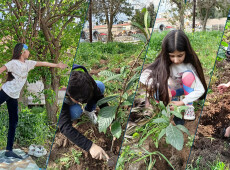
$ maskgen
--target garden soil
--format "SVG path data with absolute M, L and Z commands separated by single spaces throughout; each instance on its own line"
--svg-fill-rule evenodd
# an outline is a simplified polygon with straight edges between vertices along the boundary
M 76 129 L 81 133 L 85 135 L 86 137 L 90 139 L 96 144 L 102 147 L 106 152 L 112 159 L 109 160 L 109 162 L 103 160 L 99 160 L 93 159 L 89 153 L 81 149 L 71 142 L 63 135 L 59 132 L 57 132 L 53 146 L 52 151 L 50 156 L 48 169 L 51 169 L 55 167 L 59 169 L 82 170 L 82 169 L 97 170 L 102 170 L 113 169 L 115 166 L 115 164 L 119 150 L 120 149 L 121 141 L 116 140 L 114 143 L 112 152 L 110 152 L 110 148 L 112 144 L 112 138 L 113 137 L 107 136 L 103 133 L 99 133 L 97 127 L 89 122 L 85 122 L 81 124 L 77 124 L 73 123 L 73 126 L 77 127 Z M 82 154 L 79 158 L 79 164 L 78 164 L 74 161 L 74 157 L 72 153 L 73 149 L 77 151 L 78 152 L 82 152 Z M 69 157 L 69 161 L 60 161 L 61 158 Z
M 205 106 L 200 120 L 196 137 L 194 144 L 189 161 L 189 164 L 192 164 L 194 168 L 197 158 L 202 157 L 200 161 L 200 167 L 207 168 L 207 163 L 212 163 L 215 161 L 221 161 L 229 165 L 230 165 L 230 140 L 223 137 L 223 128 L 230 126 L 230 93 L 229 91 L 224 94 L 220 95 L 216 89 L 217 85 L 221 83 L 225 83 L 230 80 L 230 63 L 225 61 L 217 63 L 217 68 L 219 68 L 217 72 L 212 80 L 212 88 L 213 93 L 211 93 L 207 96 L 206 103 L 209 106 Z

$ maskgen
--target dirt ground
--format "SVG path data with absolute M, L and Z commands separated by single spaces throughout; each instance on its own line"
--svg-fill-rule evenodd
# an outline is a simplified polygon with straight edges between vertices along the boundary
M 95 170 L 102 170 L 113 169 L 114 163 L 112 164 L 107 163 L 106 161 L 93 159 L 89 153 L 81 149 L 68 140 L 66 137 L 59 132 L 57 132 L 56 135 L 52 150 L 49 161 L 48 169 L 55 169 L 53 168 L 61 169 L 80 170 L 84 169 Z M 121 141 L 116 140 L 114 143 L 113 151 L 111 154 L 110 149 L 112 142 L 112 138 L 111 136 L 107 136 L 103 133 L 99 133 L 97 127 L 89 122 L 85 122 L 79 125 L 80 124 L 78 124 L 76 129 L 90 139 L 96 144 L 102 147 L 111 158 L 112 156 L 114 160 L 116 159 L 114 155 L 118 155 L 119 149 L 120 149 Z M 75 157 L 74 159 L 72 152 L 72 148 L 78 152 L 82 152 L 82 154 L 79 158 L 79 160 L 80 164 L 78 164 L 74 161 Z M 70 157 L 69 161 L 65 162 L 59 160 L 64 157 Z M 76 126 L 75 122 L 73 125 Z
M 207 168 L 207 163 L 211 163 L 218 160 L 230 165 L 230 140 L 226 138 L 223 138 L 223 128 L 230 126 L 230 93 L 229 91 L 224 94 L 219 94 L 216 87 L 221 83 L 225 83 L 230 81 L 230 63 L 226 62 L 227 61 L 217 62 L 218 71 L 214 75 L 214 79 L 212 79 L 212 88 L 213 93 L 208 94 L 207 97 L 206 102 L 208 106 L 205 106 L 200 120 L 196 137 L 194 144 L 189 161 L 189 164 L 195 165 L 196 160 L 200 157 L 202 157 L 200 163 L 200 167 Z

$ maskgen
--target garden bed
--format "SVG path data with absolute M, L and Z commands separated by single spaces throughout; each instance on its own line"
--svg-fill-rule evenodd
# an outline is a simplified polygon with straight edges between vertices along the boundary
M 220 161 L 226 164 L 230 165 L 230 140 L 223 137 L 223 128 L 230 126 L 230 93 L 226 92 L 225 94 L 221 94 L 218 92 L 216 87 L 221 83 L 225 83 L 230 80 L 230 63 L 226 63 L 226 60 L 221 62 L 217 63 L 217 68 L 219 68 L 218 72 L 214 76 L 212 80 L 212 88 L 211 88 L 213 92 L 207 96 L 206 102 L 207 106 L 205 106 L 200 120 L 196 137 L 193 148 L 191 154 L 189 162 L 193 167 L 198 165 L 202 168 L 207 168 L 216 161 Z M 219 80 L 214 80 L 217 78 Z

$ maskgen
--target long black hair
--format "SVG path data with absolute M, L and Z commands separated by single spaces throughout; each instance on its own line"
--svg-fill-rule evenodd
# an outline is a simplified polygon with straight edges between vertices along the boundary
M 154 94 L 159 93 L 159 100 L 162 101 L 166 106 L 169 102 L 168 85 L 168 79 L 170 75 L 170 66 L 172 63 L 171 59 L 170 61 L 169 53 L 173 53 L 174 51 L 178 51 L 180 52 L 185 51 L 185 58 L 183 62 L 184 63 L 191 63 L 196 70 L 197 74 L 203 85 L 205 89 L 205 93 L 199 98 L 203 100 L 205 96 L 207 91 L 207 85 L 205 81 L 203 70 L 201 64 L 197 55 L 193 49 L 192 48 L 189 40 L 185 33 L 181 30 L 172 30 L 167 34 L 163 40 L 162 44 L 162 48 L 159 54 L 151 65 L 146 68 L 147 69 L 151 70 L 151 72 L 147 80 L 147 85 L 151 78 L 152 84 L 146 89 L 149 93 L 150 97 L 154 98 Z
M 14 59 L 18 60 L 18 58 L 19 60 L 22 54 L 23 44 L 24 43 L 19 43 L 15 45 L 12 58 L 11 60 Z M 14 77 L 11 72 L 8 72 L 7 80 L 5 81 L 11 81 L 15 78 Z

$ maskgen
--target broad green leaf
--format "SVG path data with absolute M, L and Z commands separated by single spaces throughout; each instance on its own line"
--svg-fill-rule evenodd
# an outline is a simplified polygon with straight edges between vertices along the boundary
M 155 123 L 168 123 L 168 121 L 163 118 L 158 118 L 153 121 Z
M 114 100 L 120 96 L 118 95 L 112 95 L 114 96 L 109 96 L 101 99 L 97 102 L 97 106 L 99 106 L 110 101 Z
M 115 75 L 110 77 L 103 81 L 103 83 L 107 82 L 108 81 L 115 80 L 119 80 L 120 79 L 122 75 L 121 74 L 117 74 Z
M 106 131 L 109 126 L 112 122 L 115 117 L 115 113 L 117 108 L 117 106 L 108 106 L 103 108 L 99 111 L 98 120 L 99 132 L 103 132 L 106 133 Z
M 228 43 L 227 43 L 223 41 L 221 43 L 222 46 L 227 47 L 228 47 Z
M 178 150 L 182 150 L 184 142 L 183 133 L 177 128 L 170 123 L 170 124 L 166 129 L 166 135 L 167 139 L 173 147 L 174 147 Z
M 158 137 L 158 141 L 159 140 L 166 134 L 166 129 L 162 129 Z
M 127 92 L 126 94 L 125 92 L 122 97 L 123 97 L 123 99 L 127 100 L 128 96 Z
M 129 90 L 134 83 L 139 79 L 139 73 L 136 74 L 131 78 L 126 87 L 125 91 Z
M 161 110 L 165 109 L 166 111 L 166 107 L 162 101 L 159 102 L 159 103 Z
M 111 131 L 112 135 L 116 137 L 118 139 L 121 135 L 122 130 L 121 125 L 118 121 L 116 121 L 112 124 L 111 129 Z
M 136 38 L 145 43 L 147 42 L 147 41 L 146 37 L 142 34 L 132 34 L 132 36 Z
M 133 25 L 131 26 L 137 27 L 139 30 L 140 28 L 140 30 L 144 35 L 146 38 L 147 40 L 147 36 L 148 37 L 146 32 L 144 28 L 139 24 L 139 23 L 135 22 L 130 23 Z
M 177 108 L 178 112 L 180 112 L 181 114 L 181 112 L 186 110 L 188 107 L 189 106 L 180 106 L 178 107 Z
M 182 114 L 176 111 L 170 111 L 170 113 L 171 113 L 177 117 L 181 119 L 182 119 Z
M 165 111 L 167 110 L 162 110 L 161 114 L 162 112 L 162 116 L 163 115 L 167 117 L 169 117 L 169 114 Z
M 121 106 L 131 106 L 132 104 L 132 103 L 128 101 L 124 101 Z
M 181 125 L 177 125 L 176 127 L 182 131 L 188 134 L 188 136 L 191 136 L 188 130 L 185 126 Z

